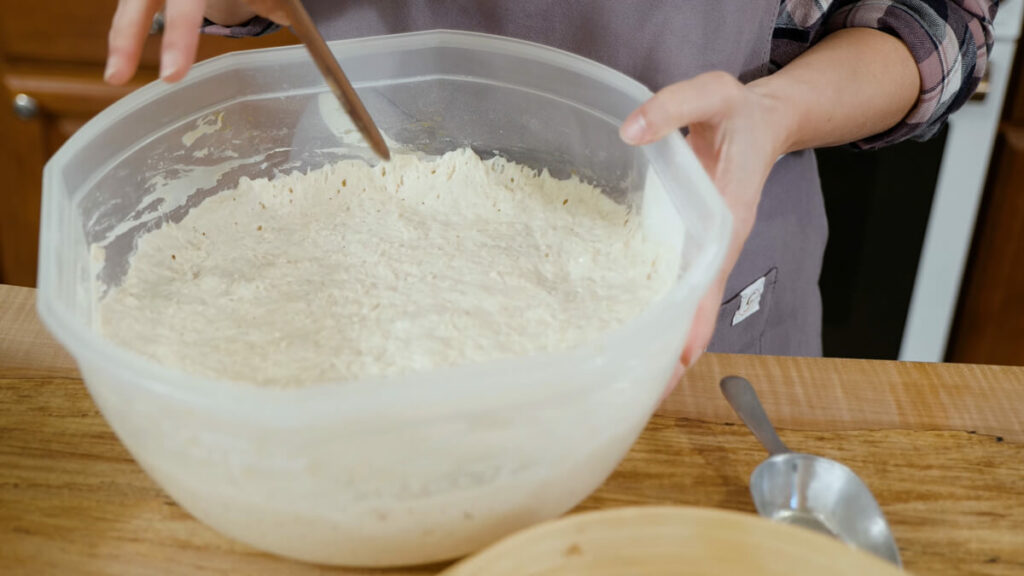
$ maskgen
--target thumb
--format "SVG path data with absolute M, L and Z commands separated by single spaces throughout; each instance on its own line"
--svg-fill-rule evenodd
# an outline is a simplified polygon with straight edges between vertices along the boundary
M 681 358 L 682 365 L 688 368 L 694 365 L 706 349 L 713 335 L 717 321 L 718 311 L 720 307 L 722 295 L 724 291 L 724 284 L 723 280 L 718 280 L 712 288 L 705 295 L 701 300 L 695 313 Z M 723 278 L 727 276 L 727 272 L 721 273 Z
M 620 128 L 620 136 L 627 144 L 642 145 L 659 140 L 671 132 L 695 123 L 711 121 L 732 107 L 742 93 L 742 84 L 727 72 L 708 72 L 688 80 L 676 83 L 662 89 L 630 115 Z
M 662 394 L 661 401 L 662 403 L 667 398 L 679 383 L 685 371 L 685 368 L 682 363 L 677 363 L 673 371 L 673 373 Z

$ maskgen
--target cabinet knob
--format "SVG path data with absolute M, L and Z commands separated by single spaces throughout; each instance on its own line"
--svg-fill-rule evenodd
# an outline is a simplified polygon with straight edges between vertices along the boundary
M 16 116 L 23 119 L 30 119 L 36 116 L 39 112 L 39 106 L 37 101 L 32 97 L 23 93 L 18 93 L 13 100 L 13 110 Z

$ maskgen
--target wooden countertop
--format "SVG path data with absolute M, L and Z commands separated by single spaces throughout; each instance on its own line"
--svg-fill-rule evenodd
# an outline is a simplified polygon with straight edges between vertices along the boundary
M 853 468 L 873 489 L 894 530 L 907 569 L 918 574 L 1024 574 L 1024 368 L 722 355 L 708 355 L 683 379 L 614 474 L 580 509 L 637 504 L 685 504 L 753 511 L 747 487 L 749 475 L 765 454 L 719 396 L 717 380 L 731 373 L 745 375 L 756 385 L 785 442 L 795 449 L 838 459 Z M 111 432 L 83 387 L 73 362 L 47 334 L 35 317 L 33 290 L 0 286 L 0 572 L 7 574 L 380 574 L 307 565 L 274 558 L 223 538 L 185 513 L 142 472 Z M 383 572 L 395 576 L 429 575 L 438 568 Z

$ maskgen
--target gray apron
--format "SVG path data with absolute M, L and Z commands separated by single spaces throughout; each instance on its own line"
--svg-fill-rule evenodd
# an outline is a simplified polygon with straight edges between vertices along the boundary
M 767 73 L 771 37 L 781 0 L 358 0 L 306 0 L 306 5 L 329 40 L 443 28 L 483 32 L 524 39 L 570 51 L 615 68 L 656 90 L 709 70 L 725 70 L 748 82 Z M 729 280 L 709 351 L 814 356 L 821 355 L 821 306 L 818 282 L 827 234 L 824 206 L 813 152 L 788 154 L 777 163 L 766 184 L 753 231 Z

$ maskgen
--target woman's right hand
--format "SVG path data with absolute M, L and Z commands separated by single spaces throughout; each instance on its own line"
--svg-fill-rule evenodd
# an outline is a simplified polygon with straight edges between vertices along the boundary
M 108 40 L 108 58 L 104 79 L 111 84 L 122 84 L 131 79 L 137 69 L 143 45 L 148 35 L 154 14 L 164 5 L 164 28 L 161 49 L 160 78 L 172 83 L 183 78 L 194 62 L 198 45 L 200 30 L 204 16 L 219 24 L 230 25 L 240 24 L 259 14 L 282 24 L 287 24 L 287 18 L 278 0 L 159 0 L 119 0 L 118 7 L 113 19 Z

